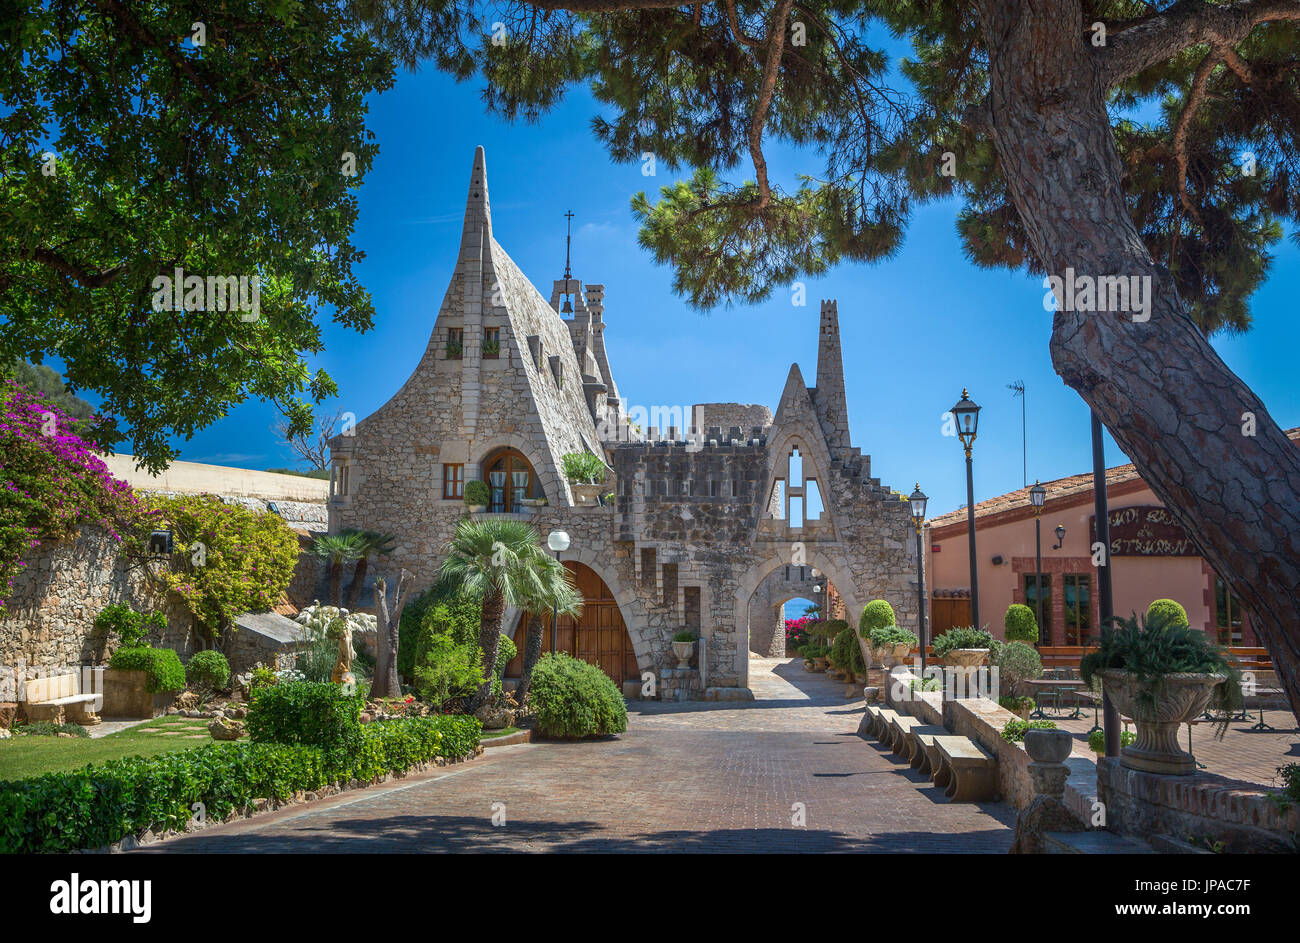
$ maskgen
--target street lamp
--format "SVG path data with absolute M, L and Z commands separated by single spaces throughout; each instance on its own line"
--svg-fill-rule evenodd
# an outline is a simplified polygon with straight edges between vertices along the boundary
M 962 443 L 965 452 L 968 502 L 968 530 L 971 608 L 973 625 L 978 630 L 981 626 L 979 615 L 976 540 L 973 491 L 972 446 L 976 437 L 980 407 L 969 398 L 968 392 L 964 387 L 961 398 L 951 411 L 957 425 L 957 434 Z
M 547 545 L 555 554 L 555 559 L 559 562 L 560 553 L 568 549 L 570 545 L 570 538 L 566 531 L 560 530 L 554 530 L 549 533 L 547 539 Z M 552 633 L 552 644 L 551 651 L 556 651 L 558 624 L 557 599 L 553 604 Z
M 913 523 L 915 530 L 917 556 L 918 618 L 921 675 L 924 679 L 927 639 L 925 613 L 925 590 L 924 585 L 922 533 L 928 497 L 920 490 L 918 482 L 909 498 Z
M 1045 501 L 1046 492 L 1037 479 L 1035 485 L 1030 489 L 1029 494 L 1035 515 L 1036 568 L 1035 577 L 1035 603 L 1037 628 L 1039 629 L 1039 643 L 1043 644 L 1042 633 L 1041 566 L 1041 514 Z M 1051 644 L 1049 639 L 1046 644 Z
M 1064 537 L 1066 533 L 1066 528 L 1062 525 L 1058 524 L 1055 530 L 1055 532 L 1058 542 L 1052 549 L 1057 550 L 1062 549 Z

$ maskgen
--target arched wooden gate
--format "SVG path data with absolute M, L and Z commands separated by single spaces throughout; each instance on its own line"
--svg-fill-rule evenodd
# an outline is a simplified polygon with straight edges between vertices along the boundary
M 562 651 L 599 667 L 617 683 L 627 680 L 640 680 L 640 673 L 632 643 L 617 603 L 608 586 L 594 570 L 581 563 L 565 561 L 564 565 L 571 573 L 578 590 L 584 598 L 583 612 L 576 621 L 572 617 L 560 616 L 557 632 L 551 632 L 551 618 L 548 612 L 543 620 L 543 652 Z M 506 667 L 506 678 L 516 678 L 520 675 L 527 631 L 527 613 L 521 617 L 514 636 L 518 652 Z

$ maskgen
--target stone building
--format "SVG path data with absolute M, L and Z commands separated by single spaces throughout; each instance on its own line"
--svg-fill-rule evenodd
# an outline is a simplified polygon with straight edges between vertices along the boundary
M 548 299 L 526 278 L 493 235 L 484 150 L 474 157 L 457 265 L 416 370 L 386 404 L 333 441 L 329 528 L 364 527 L 398 535 L 388 567 L 410 569 L 420 590 L 432 584 L 457 520 L 465 515 L 465 483 L 481 479 L 491 488 L 487 512 L 531 520 L 542 535 L 563 528 L 573 541 L 563 556 L 588 602 L 577 624 L 565 618 L 545 642 L 596 663 L 618 681 L 640 683 L 645 672 L 678 689 L 677 696 L 747 697 L 749 653 L 777 652 L 774 607 L 824 578 L 848 619 L 856 620 L 868 600 L 882 596 L 893 605 L 900 623 L 916 627 L 915 554 L 908 504 L 870 475 L 870 460 L 850 443 L 836 302 L 822 302 L 816 383 L 809 387 L 797 365 L 791 366 L 774 416 L 763 406 L 722 403 L 696 405 L 678 428 L 640 428 L 621 396 L 606 353 L 604 287 L 567 277 L 554 281 Z M 585 502 L 563 475 L 562 457 L 575 452 L 593 452 L 608 465 L 601 499 Z M 672 670 L 671 638 L 685 628 L 699 633 L 698 668 L 682 677 Z M 518 615 L 507 616 L 507 632 L 518 631 Z M 788 567 L 805 568 L 794 582 L 785 574 Z

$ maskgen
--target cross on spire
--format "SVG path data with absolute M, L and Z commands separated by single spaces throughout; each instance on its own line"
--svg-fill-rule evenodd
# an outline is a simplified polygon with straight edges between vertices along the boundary
M 565 214 L 566 220 L 566 264 L 564 276 L 566 281 L 571 278 L 570 257 L 571 235 L 571 221 L 575 214 L 569 211 Z

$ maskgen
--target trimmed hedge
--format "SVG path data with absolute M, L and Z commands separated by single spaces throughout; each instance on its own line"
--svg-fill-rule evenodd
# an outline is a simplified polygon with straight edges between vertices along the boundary
M 859 633 L 865 638 L 869 637 L 873 631 L 896 623 L 895 613 L 889 603 L 882 599 L 876 599 L 869 602 L 864 608 L 859 621 Z
M 257 689 L 248 710 L 246 725 L 252 741 L 313 746 L 329 751 L 336 750 L 352 751 L 357 747 L 361 734 L 360 712 L 364 702 L 361 693 L 345 694 L 339 684 L 297 681 L 275 684 Z
M 143 647 L 121 647 L 111 656 L 108 668 L 123 670 L 143 670 L 147 673 L 146 690 L 152 694 L 181 691 L 186 687 L 186 673 L 174 649 Z
M 1185 627 L 1189 626 L 1189 619 L 1183 606 L 1172 599 L 1163 598 L 1152 601 L 1145 615 L 1144 624 L 1149 628 Z
M 538 730 L 545 736 L 563 738 L 577 738 L 625 732 L 627 728 L 626 704 L 618 687 L 601 669 L 563 653 L 547 653 L 538 662 L 533 673 L 529 699 L 536 713 Z
M 832 664 L 840 670 L 850 672 L 856 675 L 864 675 L 866 670 L 857 634 L 853 629 L 846 624 L 844 629 L 836 636 L 829 657 Z
M 0 853 L 59 853 L 98 848 L 147 830 L 182 830 L 194 815 L 193 804 L 202 803 L 206 817 L 220 819 L 260 798 L 288 799 L 298 790 L 317 790 L 327 785 L 356 779 L 367 783 L 384 774 L 402 770 L 435 757 L 460 758 L 472 754 L 479 744 L 481 724 L 469 716 L 440 716 L 397 720 L 366 725 L 354 754 L 346 755 L 309 746 L 244 742 L 216 744 L 183 751 L 115 760 L 69 773 L 54 773 L 15 782 L 0 782 Z

